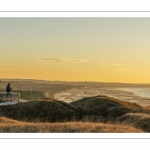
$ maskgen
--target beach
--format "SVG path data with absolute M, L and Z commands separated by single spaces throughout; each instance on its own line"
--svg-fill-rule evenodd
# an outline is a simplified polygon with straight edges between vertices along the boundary
M 117 99 L 130 102 L 135 103 L 144 107 L 150 106 L 150 99 L 147 95 L 147 97 L 138 95 L 138 94 L 132 91 L 131 93 L 130 91 L 130 87 L 129 89 L 127 88 L 123 89 L 125 88 L 73 88 L 73 89 L 65 91 L 63 91 L 60 93 L 55 94 L 54 97 L 55 99 L 67 102 L 68 103 L 81 99 L 85 97 L 91 97 L 99 95 L 105 95 L 111 97 L 117 98 Z M 134 90 L 136 90 L 135 88 Z M 138 91 L 138 88 L 137 89 Z

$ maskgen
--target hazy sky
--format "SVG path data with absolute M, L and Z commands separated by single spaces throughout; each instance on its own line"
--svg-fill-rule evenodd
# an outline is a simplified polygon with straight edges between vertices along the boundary
M 0 18 L 0 78 L 24 78 L 37 79 L 52 80 L 75 81 L 89 81 L 112 82 L 135 83 L 150 83 L 150 18 Z

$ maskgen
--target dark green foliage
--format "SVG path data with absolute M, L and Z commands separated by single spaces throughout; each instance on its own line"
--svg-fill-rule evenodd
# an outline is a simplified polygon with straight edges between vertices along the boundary
M 57 101 L 31 101 L 33 102 L 20 103 L 15 105 L 3 106 L 0 107 L 0 116 L 4 116 L 10 118 L 23 121 L 37 122 L 55 122 L 70 121 L 74 119 L 77 120 L 81 118 L 81 115 L 73 109 L 74 108 L 68 105 L 63 105 L 61 102 Z
M 137 112 L 135 111 L 143 109 L 142 107 L 136 104 L 135 104 L 128 102 L 121 101 L 117 99 L 105 96 L 95 96 L 97 97 L 92 97 L 84 98 L 81 100 L 74 102 L 71 103 L 71 105 L 77 108 L 79 112 L 80 112 L 86 115 L 90 115 L 106 117 L 117 117 L 121 116 L 126 113 L 131 112 Z
M 12 105 L 0 106 L 0 116 L 8 117 L 9 118 L 22 121 L 39 122 L 58 122 L 73 121 L 77 121 L 98 122 L 104 122 L 104 123 L 108 121 L 116 120 L 116 118 L 130 112 L 138 112 L 144 109 L 140 106 L 132 103 L 121 101 L 120 100 L 104 96 L 95 96 L 97 97 L 84 98 L 81 100 L 74 102 L 70 104 L 60 101 L 53 100 L 45 101 L 35 101 L 23 103 L 15 104 L 17 105 Z

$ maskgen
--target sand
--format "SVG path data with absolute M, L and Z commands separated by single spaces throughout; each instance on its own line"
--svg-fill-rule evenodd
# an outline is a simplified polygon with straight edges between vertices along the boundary
M 150 106 L 150 98 L 143 97 L 135 95 L 133 92 L 131 92 L 120 90 L 116 88 L 73 88 L 73 89 L 65 91 L 64 91 L 60 93 L 55 94 L 54 97 L 55 99 L 64 101 L 69 103 L 73 101 L 75 101 L 81 99 L 85 97 L 90 97 L 100 95 L 105 95 L 111 97 L 117 98 L 117 99 L 134 103 L 136 103 L 144 107 Z

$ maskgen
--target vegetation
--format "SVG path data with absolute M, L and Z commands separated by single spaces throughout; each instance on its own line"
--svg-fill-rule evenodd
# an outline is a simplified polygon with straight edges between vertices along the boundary
M 12 92 L 16 93 L 20 93 L 20 97 L 23 99 L 30 100 L 35 99 L 42 98 L 42 92 L 40 91 L 36 91 L 22 90 L 13 90 Z M 6 92 L 6 90 L 2 89 L 1 88 L 0 92 Z
M 107 124 L 99 123 L 81 122 L 74 122 L 56 123 L 38 123 L 22 122 L 10 119 L 4 117 L 0 117 L 0 132 L 7 133 L 47 133 L 87 133 L 123 133 L 121 132 L 130 133 L 142 133 L 143 131 L 130 126 L 124 125 L 124 126 L 117 124 L 119 125 Z
M 35 101 L 23 103 L 19 103 L 15 105 L 5 105 L 0 107 L 0 116 L 4 116 L 10 118 L 23 121 L 37 122 L 61 122 L 74 120 L 78 120 L 80 119 L 82 115 L 77 112 L 73 107 L 68 104 L 58 101 L 52 100 L 50 101 Z
M 11 83 L 11 87 L 14 89 L 26 89 L 34 91 L 38 90 L 39 91 L 45 91 L 49 92 L 50 96 L 52 96 L 56 93 L 58 93 L 64 90 L 66 90 L 70 89 L 74 87 L 73 85 L 67 85 L 60 83 L 47 81 L 33 80 L 26 80 L 22 79 L 18 80 L 12 79 L 8 80 L 10 79 L 5 79 L 0 81 L 0 89 L 2 89 L 6 87 L 8 83 Z
M 83 98 L 83 99 L 69 104 L 61 101 L 57 101 L 53 99 L 47 101 L 43 100 L 38 101 L 34 101 L 23 103 L 19 103 L 14 105 L 10 105 L 0 106 L 0 132 L 44 132 L 42 133 L 51 132 L 67 133 L 70 132 L 81 132 L 79 133 L 92 132 L 98 133 L 102 132 L 106 133 L 111 132 L 120 133 L 150 132 L 150 110 L 148 108 L 144 108 L 134 103 L 126 102 L 113 98 L 101 95 L 95 97 Z
M 111 97 L 103 96 L 97 96 L 95 97 L 83 98 L 82 100 L 76 101 L 71 103 L 71 105 L 75 107 L 82 113 L 88 115 L 100 116 L 105 117 L 117 117 L 121 116 L 126 113 L 131 112 L 136 112 L 143 109 L 142 107 L 136 104 L 128 102 L 125 102 Z
M 126 114 L 121 117 L 117 119 L 117 122 L 121 123 L 125 125 L 127 124 L 136 128 L 142 129 L 142 130 L 146 132 L 150 132 L 150 115 L 142 113 L 128 113 Z

